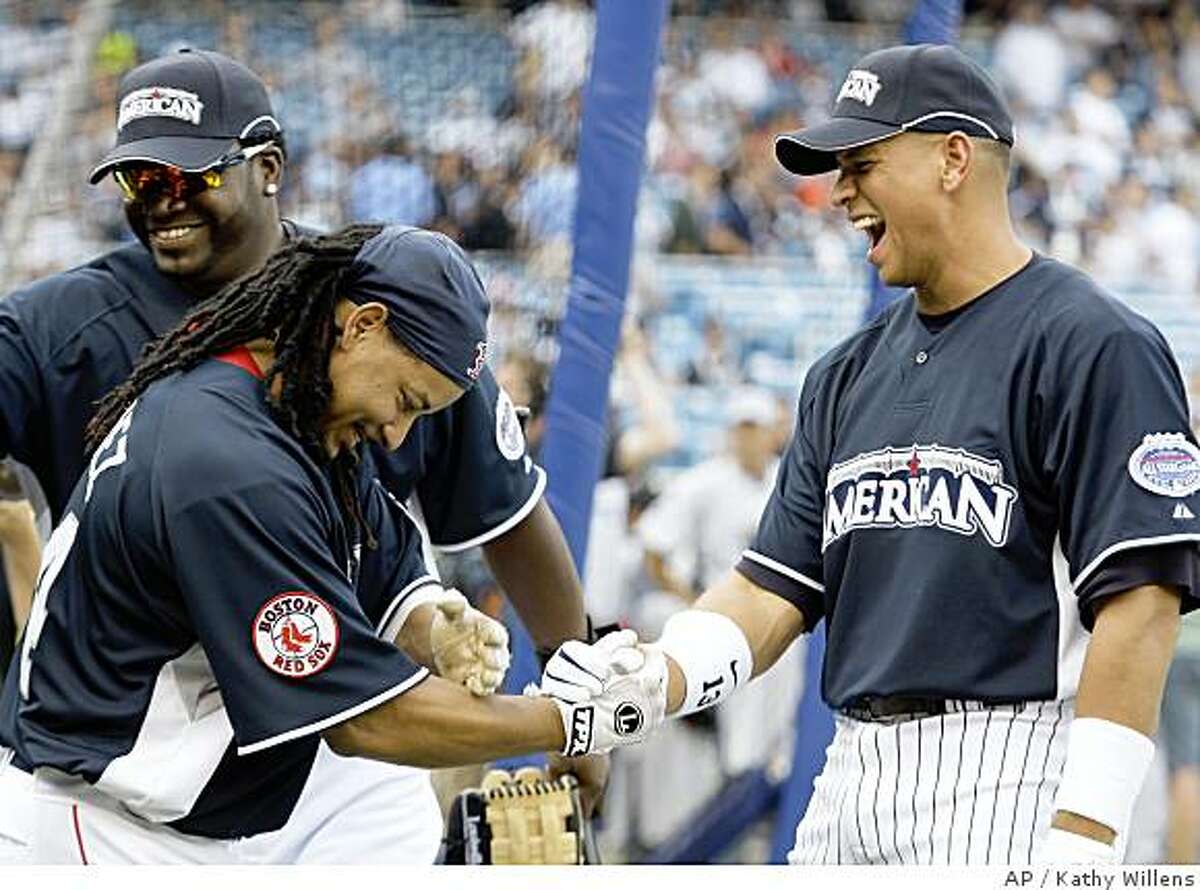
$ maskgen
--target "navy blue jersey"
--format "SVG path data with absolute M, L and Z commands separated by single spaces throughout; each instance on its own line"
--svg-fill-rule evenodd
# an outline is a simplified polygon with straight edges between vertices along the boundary
M 364 477 L 359 494 L 381 547 L 362 554 L 345 522 L 324 468 L 270 417 L 261 381 L 234 364 L 215 360 L 151 385 L 89 460 L 46 550 L 38 591 L 18 662 L 20 705 L 16 723 L 6 727 L 27 763 L 77 775 L 142 817 L 189 833 L 228 839 L 282 827 L 307 777 L 321 731 L 406 691 L 428 674 L 381 637 L 399 600 L 428 579 L 420 552 L 420 533 L 374 479 Z
M 738 568 L 753 581 L 786 597 L 804 613 L 809 629 L 824 615 L 828 637 L 822 694 L 837 708 L 863 695 L 912 694 L 995 701 L 1041 700 L 1072 696 L 1077 686 L 1090 616 L 1089 583 L 1115 553 L 1200 540 L 1200 455 L 1189 427 L 1185 392 L 1169 347 L 1156 329 L 1071 267 L 1036 255 L 1027 266 L 976 300 L 941 329 L 923 323 L 910 296 L 813 365 L 802 388 L 797 426 L 757 533 Z
M 159 273 L 148 250 L 137 244 L 116 249 L 83 266 L 34 282 L 0 302 L 0 455 L 11 455 L 35 471 L 56 523 L 84 465 L 84 430 L 97 401 L 127 377 L 146 343 L 173 328 L 196 301 L 176 280 Z M 477 385 L 447 410 L 417 420 L 403 447 L 391 454 L 376 450 L 381 477 L 402 501 L 417 491 L 433 543 L 450 548 L 483 542 L 511 527 L 531 510 L 544 488 L 544 473 L 527 458 L 516 416 L 486 368 Z

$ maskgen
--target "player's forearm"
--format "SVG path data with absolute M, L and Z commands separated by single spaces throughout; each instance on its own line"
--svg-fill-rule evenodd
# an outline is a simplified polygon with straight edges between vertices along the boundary
M 1 507 L 12 515 L 6 515 L 3 524 L 3 534 L 0 538 L 0 550 L 3 554 L 4 570 L 15 621 L 16 632 L 19 637 L 28 617 L 40 564 L 41 545 L 32 511 L 27 502 L 5 502 Z
M 1155 586 L 1143 586 L 1113 597 L 1101 606 L 1087 651 L 1076 703 L 1076 718 L 1094 718 L 1125 726 L 1151 739 L 1156 733 L 1163 690 L 1179 627 L 1179 594 L 1171 589 Z M 1073 813 L 1057 810 L 1053 820 L 1053 825 L 1110 844 L 1121 826 L 1109 826 Z
M 568 639 L 585 638 L 587 630 L 582 587 L 560 526 L 543 498 L 522 522 L 501 536 L 483 545 L 490 568 L 539 648 L 552 648 Z
M 323 733 L 333 749 L 344 756 L 359 756 L 411 766 L 430 768 L 457 766 L 546 751 L 562 750 L 564 735 L 558 710 L 549 699 L 499 695 L 475 697 L 458 685 L 437 677 L 430 677 L 412 689 Z
M 1143 586 L 1113 597 L 1100 609 L 1087 651 L 1076 703 L 1076 717 L 1094 717 L 1120 723 L 1151 738 L 1157 731 L 1162 695 L 1179 628 L 1180 595 L 1175 590 L 1158 586 Z
M 771 667 L 805 628 L 802 613 L 782 598 L 756 585 L 738 572 L 731 571 L 697 599 L 692 608 L 719 613 L 732 620 L 740 628 L 748 643 L 753 661 L 752 676 L 757 676 Z M 686 682 L 678 664 L 668 655 L 667 713 L 673 713 L 681 708 L 686 690 Z
M 413 661 L 430 669 L 434 669 L 434 660 L 430 640 L 430 630 L 436 606 L 431 603 L 426 603 L 415 608 L 405 621 L 393 642 Z

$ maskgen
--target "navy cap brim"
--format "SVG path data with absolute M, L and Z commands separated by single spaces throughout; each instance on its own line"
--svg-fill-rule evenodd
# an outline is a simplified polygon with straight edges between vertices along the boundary
M 230 137 L 184 137 L 171 135 L 148 138 L 117 146 L 107 154 L 88 176 L 89 183 L 94 184 L 120 164 L 137 161 L 170 165 L 189 172 L 198 172 L 212 167 L 237 145 L 237 139 Z
M 787 170 L 798 175 L 814 175 L 837 169 L 836 153 L 886 139 L 901 132 L 902 126 L 857 118 L 842 117 L 830 119 L 820 124 L 792 133 L 782 134 L 775 139 L 775 151 L 778 162 Z

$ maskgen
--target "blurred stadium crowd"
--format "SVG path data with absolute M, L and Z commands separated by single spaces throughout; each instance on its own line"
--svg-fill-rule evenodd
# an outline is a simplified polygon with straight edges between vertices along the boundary
M 250 64 L 270 86 L 287 135 L 288 169 L 282 196 L 285 216 L 321 228 L 356 219 L 401 222 L 442 230 L 476 253 L 496 306 L 497 375 L 516 401 L 534 409 L 526 432 L 535 448 L 569 271 L 577 138 L 595 17 L 587 2 L 421 4 L 394 0 L 286 3 L 267 0 L 196 0 L 167 9 L 149 0 L 117 1 L 95 51 L 85 96 L 65 97 L 59 89 L 80 3 L 0 1 L 0 220 L 21 219 L 19 252 L 10 251 L 5 286 L 58 270 L 129 237 L 115 186 L 85 187 L 85 173 L 113 139 L 112 109 L 121 72 L 180 44 L 219 49 Z M 893 0 L 696 0 L 675 3 L 665 44 L 637 221 L 632 307 L 614 378 L 611 455 L 596 503 L 592 551 L 611 556 L 584 583 L 599 621 L 624 618 L 651 630 L 708 580 L 709 563 L 731 565 L 769 491 L 774 457 L 789 433 L 792 395 L 805 365 L 860 321 L 865 303 L 864 238 L 828 207 L 830 177 L 801 181 L 783 173 L 772 157 L 773 136 L 824 116 L 843 71 L 867 50 L 895 41 L 910 4 Z M 991 67 L 1010 97 L 1018 130 L 1010 199 L 1021 236 L 1034 247 L 1081 266 L 1163 324 L 1188 374 L 1200 367 L 1200 13 L 1192 0 L 1021 2 L 968 2 L 961 46 Z M 621 774 L 610 841 L 628 857 L 664 839 L 730 775 L 787 750 L 802 655 L 795 655 L 738 719 L 756 730 L 753 742 L 705 726 L 683 726 Z M 30 149 L 65 100 L 79 107 L 29 207 L 12 206 Z M 443 569 L 479 600 L 492 595 L 483 562 L 467 555 Z M 739 479 L 748 511 L 708 529 L 701 515 Z
M 473 250 L 531 248 L 569 237 L 575 185 L 574 156 L 593 20 L 584 0 L 535 3 L 514 16 L 491 8 L 435 17 L 404 2 L 283 4 L 207 0 L 168 11 L 149 3 L 119 2 L 97 55 L 91 109 L 72 138 L 73 170 L 83 169 L 111 139 L 111 101 L 119 74 L 137 61 L 182 44 L 213 46 L 253 62 L 273 89 L 287 129 L 292 159 L 286 209 L 298 220 L 328 226 L 350 219 L 395 219 L 444 230 Z M 1196 214 L 1200 192 L 1200 138 L 1194 120 L 1200 104 L 1200 19 L 1192 2 L 1099 4 L 1074 0 L 1055 5 L 1033 2 L 983 4 L 967 17 L 963 45 L 989 64 L 1006 87 L 1016 114 L 1018 140 L 1013 203 L 1025 236 L 1040 248 L 1080 264 L 1114 286 L 1157 284 L 1192 290 L 1200 268 Z M 769 152 L 773 134 L 824 114 L 833 81 L 852 59 L 887 34 L 894 3 L 846 3 L 862 22 L 829 22 L 821 3 L 681 3 L 682 13 L 729 6 L 746 17 L 676 16 L 671 25 L 661 73 L 638 228 L 641 248 L 671 254 L 802 255 L 823 272 L 857 266 L 862 241 L 827 210 L 828 181 L 796 186 L 781 175 Z M 0 26 L 0 206 L 46 115 L 67 43 L 73 3 L 6 4 Z M 115 191 L 81 194 L 84 241 L 124 237 Z M 76 247 L 67 242 L 45 258 L 50 265 Z

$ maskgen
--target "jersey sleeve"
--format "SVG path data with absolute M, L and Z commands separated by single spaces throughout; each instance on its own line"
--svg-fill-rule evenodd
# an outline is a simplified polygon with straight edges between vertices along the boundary
M 736 566 L 737 571 L 754 583 L 781 596 L 802 612 L 806 631 L 811 631 L 825 613 L 822 554 L 822 526 L 824 491 L 824 476 L 814 443 L 816 426 L 814 399 L 808 392 L 811 380 L 806 382 L 793 435 L 779 467 L 774 488 L 750 545 Z
M 1043 471 L 1053 482 L 1063 551 L 1069 567 L 1070 582 L 1077 592 L 1088 590 L 1088 581 L 1112 555 L 1133 549 L 1200 541 L 1200 450 L 1190 429 L 1186 397 L 1180 375 L 1166 342 L 1148 323 L 1136 327 L 1090 336 L 1077 334 L 1057 350 L 1059 357 L 1051 376 L 1052 396 L 1045 400 Z
M 406 604 L 411 605 L 417 597 L 433 588 L 440 589 L 440 583 L 426 563 L 420 528 L 405 506 L 376 479 L 371 479 L 364 490 L 364 514 L 377 540 L 374 548 L 363 547 L 357 587 L 359 603 L 381 639 L 391 642 L 399 631 Z
M 425 471 L 415 485 L 433 545 L 451 552 L 482 544 L 508 531 L 529 515 L 545 489 L 545 474 L 526 453 L 526 443 L 514 405 L 489 372 L 486 368 L 476 385 L 447 411 L 428 419 L 437 423 L 435 434 L 425 442 Z
M 358 603 L 347 572 L 330 543 L 331 518 L 312 484 L 296 473 L 262 467 L 264 459 L 249 458 L 245 466 L 227 468 L 218 490 L 172 509 L 170 497 L 164 497 L 170 556 L 178 586 L 220 689 L 241 755 L 322 731 L 390 699 L 421 681 L 428 673 L 380 638 Z M 202 474 L 202 464 L 182 467 L 199 478 L 221 478 Z
M 11 455 L 26 463 L 30 463 L 30 454 L 49 447 L 48 443 L 36 441 L 30 434 L 43 428 L 38 419 L 44 416 L 41 364 L 34 352 L 30 338 L 25 334 L 19 315 L 14 312 L 11 298 L 0 303 L 0 455 Z

